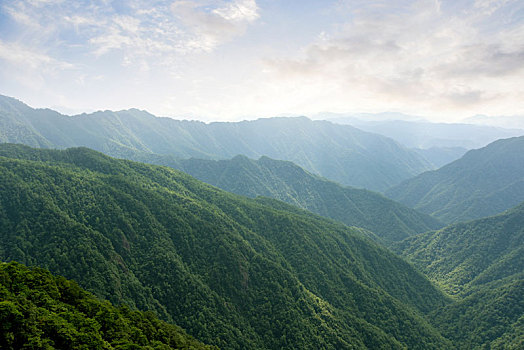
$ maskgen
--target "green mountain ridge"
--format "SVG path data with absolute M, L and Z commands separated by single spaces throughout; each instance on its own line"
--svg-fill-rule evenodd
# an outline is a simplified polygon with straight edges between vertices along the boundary
M 386 191 L 388 197 L 424 213 L 429 214 L 446 223 L 450 223 L 470 220 L 493 215 L 499 213 L 516 205 L 524 200 L 524 136 L 495 141 L 482 149 L 469 151 L 460 159 L 434 171 L 425 172 Z
M 184 121 L 156 117 L 146 112 L 134 109 L 116 112 L 106 111 L 68 117 L 51 110 L 34 109 L 12 98 L 0 96 L 0 142 L 21 143 L 34 147 L 61 148 L 85 146 L 115 157 L 128 158 L 137 153 L 183 158 L 228 159 L 240 154 L 253 158 L 264 156 L 276 159 L 289 160 L 312 172 L 346 185 L 382 191 L 411 177 L 431 168 L 431 164 L 416 152 L 408 149 L 386 137 L 362 131 L 350 126 L 338 125 L 325 121 L 313 121 L 306 118 L 269 118 L 252 121 L 203 123 L 195 121 Z
M 310 173 L 290 162 L 274 160 L 267 157 L 262 157 L 258 160 L 253 160 L 243 156 L 237 156 L 230 160 L 205 160 L 192 158 L 187 160 L 173 160 L 165 159 L 165 165 L 181 170 L 200 180 L 230 192 L 254 198 L 258 196 L 271 197 L 341 222 L 350 226 L 362 227 L 375 233 L 383 242 L 388 243 L 401 240 L 411 235 L 439 228 L 443 226 L 438 220 L 397 203 L 379 194 L 367 190 L 345 187 Z M 162 163 L 162 159 L 155 159 L 154 163 Z
M 62 151 L 38 150 L 18 145 L 2 145 L 0 161 L 0 248 L 0 260 L 16 260 L 28 265 L 37 265 L 76 281 L 94 294 L 117 304 L 124 303 L 142 310 L 152 310 L 165 320 L 176 323 L 197 339 L 222 348 L 304 348 L 443 349 L 450 345 L 425 319 L 424 315 L 450 302 L 427 279 L 402 260 L 365 237 L 366 231 L 348 227 L 282 203 L 272 208 L 266 199 L 252 200 L 219 190 L 172 169 L 113 159 L 93 151 L 81 148 Z
M 487 348 L 496 349 L 521 349 L 524 341 L 524 202 L 516 207 L 498 215 L 469 222 L 454 224 L 435 232 L 429 232 L 411 237 L 392 246 L 395 250 L 410 261 L 434 281 L 456 296 L 457 302 L 444 307 L 433 312 L 430 317 L 442 334 L 460 344 L 459 349 Z
M 393 248 L 411 261 L 432 279 L 437 281 L 453 294 L 460 293 L 473 289 L 477 286 L 514 277 L 521 278 L 524 274 L 524 202 L 518 206 L 499 215 L 463 223 L 454 224 L 435 232 L 429 232 L 411 237 L 394 245 Z
M 153 313 L 133 311 L 126 307 L 116 308 L 106 301 L 99 300 L 91 294 L 81 289 L 75 282 L 51 275 L 48 271 L 38 268 L 29 268 L 14 262 L 8 263 L 0 263 L 0 347 L 5 350 L 26 348 L 37 349 L 138 349 L 213 349 L 214 347 L 206 346 L 189 336 L 180 328 L 157 319 Z

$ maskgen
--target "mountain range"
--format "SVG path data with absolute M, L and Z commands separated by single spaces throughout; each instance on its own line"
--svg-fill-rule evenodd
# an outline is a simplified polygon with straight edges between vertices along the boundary
M 415 159 L 426 168 L 457 156 L 463 148 L 409 149 L 390 139 L 350 127 L 304 118 L 275 118 L 235 123 L 205 123 L 158 118 L 142 111 L 100 112 L 69 117 L 50 110 L 35 110 L 14 99 L 0 96 L 0 142 L 20 142 L 42 148 L 6 143 L 0 145 L 0 262 L 0 282 L 0 348 L 36 347 L 133 348 L 201 348 L 248 349 L 523 349 L 524 337 L 524 136 L 502 139 L 468 153 L 437 170 L 425 172 L 397 184 L 383 194 L 339 184 L 319 175 L 321 170 L 367 183 L 364 187 L 385 188 L 399 180 L 397 169 L 414 169 Z M 285 157 L 310 164 L 303 168 Z M 103 153 L 133 160 L 115 159 Z
M 426 172 L 404 182 L 388 190 L 385 195 L 395 200 L 448 223 L 470 220 L 496 214 L 514 206 L 524 200 L 524 137 L 516 137 L 496 141 L 481 149 L 469 151 L 461 158 L 437 170 Z
M 382 242 L 387 244 L 401 240 L 411 235 L 443 227 L 438 220 L 393 201 L 380 194 L 368 190 L 345 187 L 321 177 L 310 173 L 291 162 L 274 160 L 264 156 L 255 161 L 244 156 L 237 156 L 230 160 L 205 160 L 192 158 L 187 160 L 153 159 L 153 163 L 161 164 L 165 160 L 165 164 L 185 172 L 200 180 L 230 192 L 254 198 L 260 196 L 271 197 L 349 225 L 365 228 L 376 234 Z
M 219 122 L 207 124 L 195 121 L 184 121 L 156 117 L 146 112 L 134 109 L 117 112 L 106 111 L 68 117 L 48 109 L 34 109 L 13 98 L 0 96 L 0 142 L 21 143 L 34 147 L 57 148 L 85 146 L 116 157 L 131 158 L 137 154 L 168 155 L 180 158 L 229 159 L 240 154 L 253 158 L 264 156 L 276 159 L 292 161 L 307 170 L 345 185 L 382 191 L 398 183 L 433 167 L 425 158 L 415 151 L 406 148 L 389 138 L 360 130 L 350 126 L 341 126 L 325 121 L 313 121 L 306 118 L 271 118 L 231 123 Z
M 524 129 L 515 128 L 511 129 L 492 126 L 461 123 L 438 123 L 415 119 L 411 120 L 387 119 L 378 120 L 374 115 L 362 115 L 357 117 L 345 116 L 332 116 L 328 120 L 341 124 L 354 126 L 362 130 L 390 137 L 408 148 L 422 149 L 439 148 L 455 148 L 457 151 L 461 149 L 465 150 L 481 148 L 498 139 L 515 137 L 524 135 Z
M 426 314 L 451 302 L 422 275 L 397 256 L 368 239 L 365 230 L 348 227 L 274 200 L 254 200 L 224 192 L 173 169 L 114 159 L 85 148 L 63 150 L 39 150 L 17 145 L 1 145 L 0 165 L 0 260 L 5 261 L 15 260 L 30 266 L 37 265 L 76 281 L 89 291 L 116 304 L 124 303 L 142 310 L 152 310 L 165 320 L 173 322 L 201 341 L 224 348 L 304 348 L 443 349 L 450 345 L 425 318 Z

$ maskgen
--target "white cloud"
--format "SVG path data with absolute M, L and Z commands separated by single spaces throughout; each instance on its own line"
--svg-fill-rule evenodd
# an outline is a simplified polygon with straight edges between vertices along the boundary
M 16 43 L 11 43 L 0 41 L 0 59 L 9 64 L 15 65 L 27 70 L 37 70 L 49 72 L 56 70 L 72 69 L 76 67 L 72 64 L 64 61 L 58 60 L 44 53 L 35 51 L 29 48 Z
M 227 4 L 223 7 L 213 10 L 213 14 L 214 13 L 229 21 L 241 22 L 245 21 L 247 22 L 251 22 L 259 18 L 258 7 L 255 0 L 238 0 Z
M 36 91 L 41 94 L 49 88 L 49 82 L 63 79 L 65 75 L 73 80 L 78 73 L 78 67 L 74 64 L 61 60 L 56 59 L 43 52 L 37 51 L 31 47 L 27 47 L 17 43 L 11 43 L 0 40 L 0 71 L 0 76 L 3 76 L 3 84 L 4 88 L 14 85 L 18 85 L 23 92 Z
M 123 53 L 124 61 L 135 60 L 140 63 L 146 57 L 155 57 L 170 56 L 202 51 L 208 52 L 244 33 L 247 26 L 258 18 L 258 8 L 255 0 L 209 1 L 171 1 L 163 0 L 154 2 L 142 0 L 123 2 L 118 9 L 110 2 L 101 0 L 86 3 L 45 0 L 27 0 L 23 1 L 8 1 L 1 7 L 13 19 L 25 27 L 22 37 L 39 38 L 33 42 L 50 47 L 57 42 L 63 47 L 69 45 L 86 45 L 97 57 L 116 50 Z M 73 28 L 76 38 L 71 38 L 67 33 Z
M 305 48 L 303 58 L 267 60 L 267 65 L 273 72 L 273 79 L 284 84 L 288 81 L 301 81 L 312 86 L 330 86 L 335 95 L 323 101 L 326 109 L 360 106 L 361 109 L 374 111 L 397 109 L 421 114 L 468 113 L 473 109 L 495 113 L 506 112 L 499 109 L 510 107 L 524 113 L 524 101 L 518 100 L 524 91 L 524 85 L 517 83 L 524 81 L 524 21 L 514 20 L 518 13 L 515 9 L 508 10 L 508 1 L 477 1 L 477 5 L 486 11 L 477 11 L 468 6 L 447 8 L 438 1 L 429 0 L 403 1 L 401 7 L 398 2 L 374 1 L 367 5 L 351 1 L 341 5 L 351 19 L 330 37 L 323 35 L 321 39 Z M 497 20 L 506 22 L 506 26 L 500 26 L 495 30 L 489 30 L 490 23 Z M 522 3 L 514 2 L 512 6 L 523 7 Z
M 210 2 L 186 1 L 175 1 L 171 6 L 171 10 L 173 14 L 182 24 L 188 39 L 186 47 L 190 50 L 199 50 L 210 51 L 221 44 L 229 41 L 233 38 L 244 33 L 247 25 L 253 22 L 259 17 L 258 12 L 258 8 L 254 0 L 235 0 L 209 11 Z
M 307 114 L 324 111 L 343 112 L 380 112 L 386 110 L 426 116 L 463 116 L 477 114 L 524 114 L 524 25 L 522 0 L 334 0 L 326 2 L 307 2 L 302 9 L 300 2 L 266 1 L 262 10 L 255 0 L 140 0 L 118 1 L 0 0 L 0 9 L 11 27 L 0 34 L 0 76 L 8 87 L 12 81 L 23 80 L 24 88 L 16 86 L 19 92 L 35 83 L 35 97 L 45 89 L 61 98 L 58 103 L 69 106 L 118 109 L 134 106 L 169 115 L 185 112 L 229 119 L 245 115 L 267 116 L 284 113 Z M 327 8 L 337 3 L 335 10 Z

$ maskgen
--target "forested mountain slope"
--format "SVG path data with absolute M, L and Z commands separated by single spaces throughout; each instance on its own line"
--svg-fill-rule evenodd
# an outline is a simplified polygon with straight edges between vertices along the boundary
M 461 344 L 463 349 L 469 349 L 484 346 L 500 349 L 513 348 L 518 350 L 524 343 L 524 202 L 518 206 L 499 215 L 464 223 L 455 224 L 436 232 L 429 232 L 406 239 L 394 246 L 398 252 L 416 265 L 432 279 L 451 293 L 457 295 L 457 303 L 445 307 L 434 313 L 432 318 L 445 335 Z
M 88 149 L 72 149 L 63 151 L 37 150 L 17 145 L 1 145 L 0 165 L 0 258 L 5 261 L 16 260 L 29 265 L 38 265 L 79 282 L 81 286 L 101 297 L 116 303 L 124 302 L 136 308 L 153 310 L 166 320 L 173 321 L 201 341 L 224 348 L 308 348 L 439 349 L 448 347 L 449 343 L 425 321 L 423 315 L 449 302 L 427 279 L 398 257 L 364 237 L 365 233 L 283 204 L 268 206 L 268 200 L 255 201 L 219 190 L 172 169 L 113 159 Z
M 179 327 L 161 321 L 151 312 L 132 311 L 127 307 L 115 307 L 106 301 L 102 301 L 80 288 L 77 283 L 64 278 L 51 275 L 48 271 L 40 268 L 29 268 L 14 262 L 8 263 L 0 263 L 0 348 L 5 350 L 26 348 L 35 349 L 131 349 L 212 349 L 189 336 Z
M 437 170 L 426 172 L 412 179 L 406 181 L 386 192 L 387 196 L 404 204 L 431 215 L 445 222 L 449 223 L 470 220 L 499 213 L 524 201 L 524 136 L 495 141 L 484 148 L 469 151 L 460 159 Z
M 362 227 L 371 231 L 378 235 L 384 243 L 399 241 L 411 235 L 442 227 L 438 220 L 395 202 L 377 193 L 366 190 L 345 187 L 333 182 L 310 173 L 291 162 L 274 160 L 267 157 L 262 157 L 258 160 L 253 160 L 243 156 L 237 156 L 230 160 L 211 160 L 191 159 L 167 162 L 166 163 L 191 175 L 200 180 L 234 193 L 250 197 L 264 196 L 278 199 L 326 217 L 331 218 L 351 226 Z
M 265 155 L 272 158 L 292 161 L 310 171 L 346 185 L 382 191 L 432 167 L 421 155 L 400 145 L 387 137 L 370 133 L 345 125 L 338 125 L 325 121 L 313 121 L 306 118 L 271 118 L 231 123 L 219 122 L 207 124 L 195 121 L 181 121 L 168 118 L 158 118 L 146 112 L 134 109 L 117 112 L 106 111 L 68 117 L 51 110 L 33 109 L 14 99 L 0 95 L 0 141 L 25 144 L 30 146 L 60 148 L 84 146 L 121 158 L 131 158 L 138 153 L 166 155 L 182 158 L 228 159 L 241 154 L 255 159 Z
M 514 208 L 498 215 L 469 222 L 454 224 L 436 232 L 429 232 L 409 238 L 397 244 L 395 249 L 414 263 L 433 279 L 437 281 L 453 294 L 472 289 L 476 286 L 512 278 L 521 278 L 524 273 L 524 203 Z

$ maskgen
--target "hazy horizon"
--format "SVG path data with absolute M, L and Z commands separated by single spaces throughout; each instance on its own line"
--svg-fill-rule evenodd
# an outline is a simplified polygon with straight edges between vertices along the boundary
M 464 124 L 505 129 L 524 130 L 524 118 L 517 116 L 506 116 L 492 117 L 480 115 L 455 121 L 443 121 L 433 120 L 418 116 L 392 112 L 366 113 L 344 113 L 320 112 L 309 115 L 295 114 L 282 114 L 271 116 L 256 116 L 240 118 L 233 120 L 210 120 L 195 118 L 188 116 L 181 116 L 157 115 L 147 110 L 134 107 L 124 109 L 116 110 L 107 109 L 103 110 L 69 112 L 45 106 L 42 107 L 30 105 L 14 96 L 5 96 L 14 99 L 34 109 L 50 109 L 66 116 L 76 116 L 87 114 L 87 115 L 102 112 L 121 112 L 135 109 L 152 115 L 158 118 L 168 118 L 176 120 L 197 121 L 202 122 L 207 124 L 217 122 L 233 122 L 252 121 L 260 119 L 283 118 L 307 118 L 311 120 L 322 120 L 340 124 L 352 125 L 359 128 L 365 123 L 396 122 L 407 122 L 457 125 Z
M 125 1 L 66 2 L 61 0 L 9 1 L 0 3 L 0 94 L 14 97 L 35 108 L 50 108 L 69 115 L 100 110 L 118 110 L 137 108 L 159 116 L 207 121 L 234 121 L 264 117 L 304 115 L 310 117 L 324 113 L 360 114 L 389 112 L 419 117 L 436 122 L 473 122 L 509 127 L 522 127 L 524 112 L 524 4 L 519 1 L 474 0 L 469 1 L 403 0 L 391 1 L 335 0 L 322 2 L 273 0 Z

